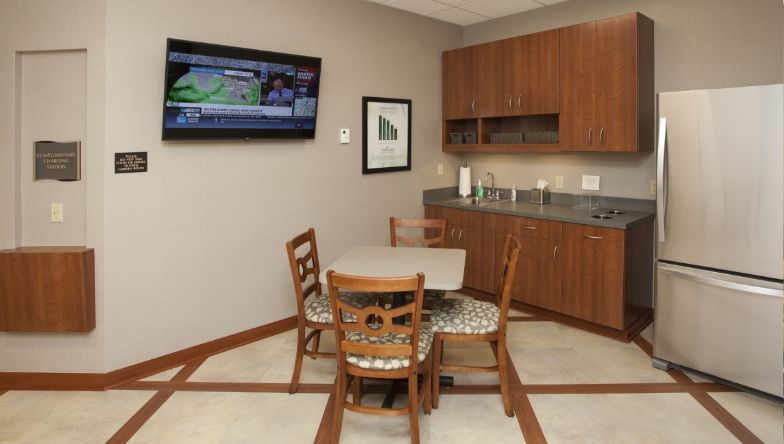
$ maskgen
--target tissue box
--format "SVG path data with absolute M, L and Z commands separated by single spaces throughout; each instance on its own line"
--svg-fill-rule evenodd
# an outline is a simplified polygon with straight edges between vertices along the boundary
M 547 188 L 543 189 L 534 188 L 530 190 L 529 201 L 530 203 L 539 204 L 541 205 L 550 203 L 550 192 Z

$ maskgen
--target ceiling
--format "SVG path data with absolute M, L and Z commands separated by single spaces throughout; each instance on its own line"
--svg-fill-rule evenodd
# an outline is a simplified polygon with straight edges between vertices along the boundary
M 515 14 L 550 5 L 563 2 L 568 0 L 365 0 L 372 2 L 448 22 L 464 26 Z

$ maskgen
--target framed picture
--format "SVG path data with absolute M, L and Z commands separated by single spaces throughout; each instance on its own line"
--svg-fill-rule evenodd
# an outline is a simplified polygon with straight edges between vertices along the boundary
M 411 170 L 411 111 L 412 101 L 407 99 L 397 99 L 373 97 L 363 97 L 363 149 L 362 170 L 363 174 Z

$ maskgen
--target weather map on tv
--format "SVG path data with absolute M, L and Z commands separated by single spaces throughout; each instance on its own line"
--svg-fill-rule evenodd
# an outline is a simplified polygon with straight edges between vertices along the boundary
M 318 98 L 318 84 L 321 59 L 303 56 L 169 39 L 167 51 L 166 87 L 164 101 L 163 140 L 199 139 L 314 138 L 315 128 Z

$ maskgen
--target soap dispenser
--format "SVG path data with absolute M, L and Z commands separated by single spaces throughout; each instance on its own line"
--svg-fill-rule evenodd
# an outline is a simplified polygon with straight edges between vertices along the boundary
M 517 190 L 516 189 L 516 184 L 513 184 L 511 190 L 511 195 L 510 197 L 512 201 L 516 201 L 517 200 L 516 195 Z
M 482 186 L 481 179 L 479 179 L 476 188 L 476 197 L 480 199 L 482 199 L 484 196 L 484 191 Z

